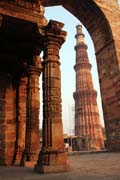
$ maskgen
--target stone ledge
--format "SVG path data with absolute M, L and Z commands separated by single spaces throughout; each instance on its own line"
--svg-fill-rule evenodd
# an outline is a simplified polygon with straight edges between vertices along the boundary
M 105 153 L 109 151 L 106 149 L 105 150 L 101 150 L 99 151 L 95 150 L 91 151 L 77 151 L 67 152 L 67 156 L 81 155 L 83 155 L 86 154 L 84 155 L 88 154 L 92 154 L 101 153 Z

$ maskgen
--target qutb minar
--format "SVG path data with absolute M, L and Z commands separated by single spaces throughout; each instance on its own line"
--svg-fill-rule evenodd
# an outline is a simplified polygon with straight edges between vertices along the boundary
M 78 25 L 76 26 L 77 32 L 75 36 L 76 40 L 75 52 L 76 50 L 76 63 L 74 67 L 76 74 L 76 90 L 73 95 L 74 96 L 75 104 L 75 135 L 79 137 L 80 139 L 79 146 L 79 150 L 99 150 L 104 149 L 104 141 L 101 124 L 100 123 L 100 118 L 98 110 L 97 102 L 96 97 L 97 99 L 97 93 L 94 89 L 93 84 L 91 72 L 91 65 L 89 61 L 87 50 L 87 46 L 85 43 L 84 38 L 85 36 L 82 31 L 82 25 Z

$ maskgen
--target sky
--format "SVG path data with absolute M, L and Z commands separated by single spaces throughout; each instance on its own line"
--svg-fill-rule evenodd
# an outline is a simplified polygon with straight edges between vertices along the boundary
M 67 36 L 66 41 L 62 46 L 60 51 L 61 73 L 61 83 L 62 103 L 62 115 L 63 127 L 64 133 L 71 134 L 73 134 L 74 126 L 74 104 L 73 93 L 75 90 L 75 72 L 73 66 L 74 68 L 75 62 L 75 52 L 74 47 L 76 44 L 75 33 L 76 35 L 76 25 L 81 24 L 81 22 L 75 17 L 61 6 L 54 6 L 56 7 L 51 7 L 45 8 L 45 16 L 48 21 L 51 19 L 59 21 L 64 23 L 64 27 L 63 30 L 67 31 Z M 97 69 L 95 56 L 94 47 L 93 43 L 87 31 L 83 25 L 83 32 L 85 35 L 85 39 L 86 43 L 88 46 L 88 54 L 90 62 L 92 65 L 92 72 L 93 82 L 95 90 L 97 90 L 98 94 L 98 98 L 97 99 L 100 116 L 101 122 L 103 125 L 103 115 L 102 111 L 100 93 L 98 79 Z

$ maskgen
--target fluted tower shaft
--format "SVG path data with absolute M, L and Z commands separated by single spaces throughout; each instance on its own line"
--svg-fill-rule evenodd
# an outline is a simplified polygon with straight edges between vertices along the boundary
M 97 93 L 94 89 L 93 84 L 91 72 L 91 65 L 89 61 L 87 50 L 87 46 L 85 43 L 84 38 L 85 36 L 82 31 L 82 27 L 83 26 L 79 25 L 77 27 L 76 26 L 77 32 L 75 36 L 76 40 L 76 44 L 75 48 L 76 54 L 76 63 L 74 67 L 76 74 L 76 90 L 73 95 L 74 96 L 75 104 L 75 135 L 80 137 L 80 145 L 79 149 L 82 150 L 99 150 L 104 148 L 104 140 L 102 130 L 100 123 L 100 119 L 98 109 L 96 98 L 97 98 Z

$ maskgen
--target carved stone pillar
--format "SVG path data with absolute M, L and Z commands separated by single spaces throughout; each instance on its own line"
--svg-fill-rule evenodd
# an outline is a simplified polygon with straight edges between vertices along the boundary
M 61 46 L 65 39 L 66 34 L 67 33 L 61 30 L 63 25 L 64 24 L 54 21 L 50 21 L 46 29 L 46 34 L 44 38 L 44 51 L 43 72 L 43 139 L 42 150 L 40 151 L 39 158 L 35 167 L 35 171 L 42 173 L 48 173 L 55 172 L 66 171 L 67 165 L 67 161 L 64 144 L 63 137 L 63 131 L 61 113 L 61 81 L 59 55 L 59 50 Z
M 40 135 L 39 128 L 39 110 L 40 106 L 39 87 L 39 76 L 41 72 L 41 65 L 40 58 L 36 56 L 36 57 L 33 58 L 35 65 L 34 63 L 27 68 L 28 75 L 27 92 L 27 109 L 26 130 L 26 134 L 25 149 L 24 156 L 23 160 L 24 166 L 34 166 L 38 158 L 38 154 L 40 149 L 40 138 L 39 133 Z
M 19 165 L 20 165 L 22 159 L 22 155 L 25 148 L 25 140 L 26 124 L 26 92 L 27 82 L 27 78 L 24 74 L 20 79 L 19 82 L 16 95 L 17 95 L 17 102 L 16 100 L 17 104 L 17 113 L 18 117 L 17 122 L 17 135 L 16 142 L 15 155 L 14 162 L 12 163 Z

